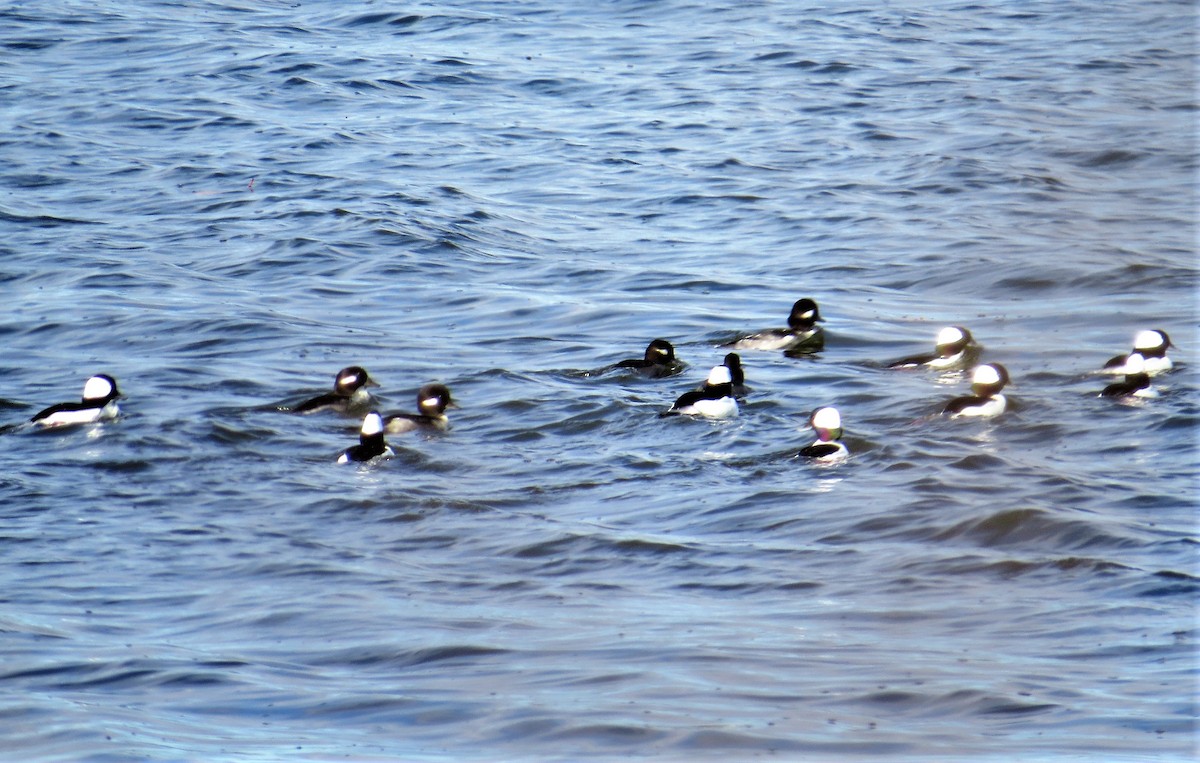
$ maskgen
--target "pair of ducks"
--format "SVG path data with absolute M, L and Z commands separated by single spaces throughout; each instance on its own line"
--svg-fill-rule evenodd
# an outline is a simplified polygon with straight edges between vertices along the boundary
M 1010 380 L 1006 367 L 998 363 L 988 363 L 975 366 L 972 372 L 971 383 L 972 395 L 953 398 L 943 408 L 942 413 L 954 417 L 992 417 L 1004 412 L 1007 407 L 1007 399 L 1000 393 Z M 973 364 L 981 352 L 981 348 L 974 343 L 972 335 L 965 327 L 951 326 L 940 330 L 935 339 L 935 353 L 907 357 L 890 363 L 887 367 L 893 369 L 925 368 L 942 371 L 966 368 Z

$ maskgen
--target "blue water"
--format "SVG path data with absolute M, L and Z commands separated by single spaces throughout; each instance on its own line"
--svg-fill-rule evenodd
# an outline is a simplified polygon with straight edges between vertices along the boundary
M 0 12 L 0 424 L 17 425 L 50 403 L 76 398 L 91 373 L 113 373 L 126 396 L 119 421 L 50 432 L 8 425 L 0 441 L 0 755 L 19 761 L 556 760 L 631 758 L 751 760 L 1190 760 L 1196 753 L 1197 436 L 1196 11 L 1191 2 L 877 5 L 748 2 L 259 3 L 11 1 Z M 393 436 L 396 459 L 361 469 L 332 463 L 356 439 L 359 416 L 292 416 L 277 409 L 328 389 L 341 366 L 369 368 L 381 410 L 412 410 L 419 385 L 440 380 L 459 400 L 448 434 Z M 820 302 L 828 339 L 819 355 L 743 352 L 750 391 L 734 421 L 657 417 L 703 378 L 738 333 L 779 325 L 800 296 Z M 945 420 L 939 407 L 967 389 L 962 376 L 886 371 L 886 361 L 926 349 L 946 324 L 964 325 L 1012 376 L 1011 411 L 991 421 Z M 1091 373 L 1147 327 L 1171 333 L 1176 370 L 1155 380 L 1161 397 L 1131 405 L 1095 396 L 1109 380 Z M 852 458 L 826 469 L 792 457 L 813 438 L 806 417 L 821 404 L 841 409 Z M 686 370 L 654 381 L 602 370 L 658 337 L 673 341 Z

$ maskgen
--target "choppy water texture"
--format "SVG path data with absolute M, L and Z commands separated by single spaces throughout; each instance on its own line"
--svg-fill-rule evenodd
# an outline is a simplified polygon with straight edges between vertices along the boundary
M 17 2 L 0 10 L 0 370 L 3 423 L 19 423 L 44 405 L 76 397 L 90 373 L 115 374 L 127 396 L 118 422 L 40 434 L 19 427 L 0 436 L 0 732 L 6 756 L 25 761 L 756 759 L 1183 760 L 1195 752 L 1196 440 L 1195 7 L 1190 3 L 929 4 L 613 2 Z M 412 409 L 417 386 L 438 379 L 461 401 L 447 435 L 393 437 L 398 457 L 374 468 L 335 467 L 333 456 L 356 439 L 356 417 L 286 415 L 273 408 L 328 388 L 339 367 L 359 363 L 379 379 L 383 410 Z M 723 339 L 780 323 L 799 296 L 815 297 L 827 319 L 827 349 L 812 358 L 745 352 L 750 390 L 737 420 L 719 423 L 656 416 L 721 358 Z M 1013 410 L 995 421 L 949 421 L 931 414 L 966 387 L 962 378 L 884 371 L 882 362 L 929 347 L 939 326 L 964 324 L 1013 376 Z M 1144 328 L 1165 328 L 1180 346 L 1159 398 L 1132 406 L 1095 397 L 1107 380 L 1088 374 Z M 792 458 L 811 439 L 806 414 L 825 403 L 842 409 L 851 459 L 818 469 Z M 674 341 L 687 371 L 664 381 L 595 372 L 661 336 Z

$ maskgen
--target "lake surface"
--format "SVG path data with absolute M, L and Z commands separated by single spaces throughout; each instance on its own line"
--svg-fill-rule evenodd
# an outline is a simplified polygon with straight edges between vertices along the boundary
M 1197 439 L 1196 10 L 1193 3 L 899 4 L 638 2 L 16 2 L 0 9 L 0 424 L 18 425 L 48 404 L 77 398 L 88 375 L 112 373 L 126 396 L 117 422 L 47 431 L 9 425 L 0 437 L 0 740 L 19 761 L 864 760 L 1189 760 L 1196 753 Z M 368 368 L 381 411 L 412 410 L 419 385 L 440 380 L 459 399 L 448 434 L 392 436 L 396 458 L 363 468 L 333 463 L 356 438 L 361 414 L 296 416 L 277 409 L 328 389 L 341 366 Z M 679 394 L 699 383 L 739 333 L 783 324 L 792 302 L 807 295 L 820 303 L 828 339 L 819 355 L 743 352 L 750 389 L 735 420 L 658 417 Z M 938 328 L 963 324 L 1012 375 L 1011 410 L 993 420 L 949 420 L 937 412 L 968 386 L 961 374 L 887 371 L 886 361 L 930 348 Z M 1155 380 L 1160 397 L 1134 404 L 1099 398 L 1098 367 L 1148 327 L 1171 333 L 1176 370 Z M 851 458 L 828 468 L 799 461 L 810 411 L 825 404 L 841 409 Z M 666 337 L 688 368 L 657 381 L 602 370 Z

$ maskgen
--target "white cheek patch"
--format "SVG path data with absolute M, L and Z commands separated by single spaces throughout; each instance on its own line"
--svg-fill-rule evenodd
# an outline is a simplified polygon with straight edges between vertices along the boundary
M 936 345 L 942 345 L 951 344 L 959 342 L 965 338 L 963 334 L 957 327 L 947 327 L 940 330 L 936 338 Z
M 829 407 L 824 407 L 815 412 L 812 418 L 812 425 L 814 429 L 820 429 L 833 430 L 841 428 L 840 414 L 835 408 Z
M 972 381 L 976 384 L 993 385 L 1000 382 L 1000 376 L 996 369 L 989 365 L 984 365 L 977 368 L 974 373 Z
M 429 397 L 431 398 L 426 398 L 420 401 L 419 407 L 436 408 L 440 406 L 441 400 L 439 397 Z
M 1161 337 L 1157 331 L 1150 330 L 1146 330 L 1138 333 L 1135 338 L 1134 348 L 1138 350 L 1145 350 L 1156 349 L 1163 344 Z
M 707 381 L 708 385 L 717 385 L 731 383 L 732 377 L 729 368 L 723 365 L 713 367 L 708 376 Z
M 97 376 L 88 379 L 83 390 L 83 399 L 101 399 L 108 396 L 112 391 L 112 384 L 105 379 Z
M 810 310 L 804 312 L 800 314 L 799 318 L 806 320 L 813 318 L 814 312 Z
M 360 431 L 362 435 L 370 436 L 378 434 L 383 431 L 383 425 L 381 416 L 377 413 L 370 413 L 365 417 Z
M 1126 374 L 1138 374 L 1145 372 L 1145 360 L 1140 354 L 1134 353 L 1127 356 L 1124 370 Z

